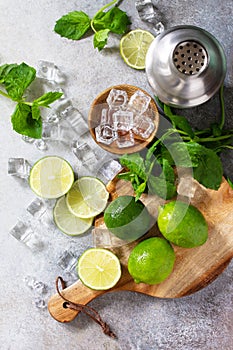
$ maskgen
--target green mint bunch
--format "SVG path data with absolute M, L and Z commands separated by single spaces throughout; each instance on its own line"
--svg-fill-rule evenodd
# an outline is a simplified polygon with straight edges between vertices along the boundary
M 98 48 L 99 51 L 103 49 L 106 46 L 110 32 L 118 34 L 124 34 L 127 30 L 127 26 L 131 23 L 126 13 L 115 6 L 110 9 L 106 11 L 105 10 L 109 7 L 115 4 L 118 0 L 113 0 L 113 1 L 101 8 L 95 15 L 92 19 L 85 13 L 81 11 L 77 11 L 71 12 L 61 17 L 56 23 L 54 30 L 58 34 L 63 37 L 74 40 L 78 40 L 82 38 L 88 30 L 92 29 L 94 33 L 93 44 L 94 48 Z
M 148 191 L 164 199 L 172 199 L 176 194 L 176 183 L 177 181 L 175 167 L 192 168 L 193 177 L 201 184 L 207 188 L 217 190 L 221 185 L 223 173 L 223 169 L 221 160 L 219 156 L 224 149 L 233 149 L 233 129 L 228 130 L 224 129 L 225 115 L 223 92 L 223 86 L 220 90 L 221 115 L 221 119 L 219 123 L 212 124 L 209 128 L 201 130 L 194 130 L 186 118 L 173 113 L 169 106 L 156 99 L 167 119 L 171 122 L 172 126 L 158 139 L 153 143 L 147 151 L 146 156 L 143 156 L 139 153 L 121 155 L 120 162 L 127 170 L 123 173 L 118 175 L 121 178 L 130 181 L 135 192 L 136 200 L 140 198 L 141 194 Z M 233 189 L 233 184 L 231 180 L 227 179 L 229 184 Z
M 11 116 L 11 120 L 13 128 L 17 133 L 36 139 L 41 138 L 42 130 L 42 120 L 40 107 L 50 108 L 50 104 L 62 97 L 62 93 L 58 92 L 48 92 L 31 102 L 26 101 L 25 94 L 26 90 L 36 77 L 36 70 L 25 63 L 18 64 L 5 64 L 0 67 L 0 83 L 5 89 L 5 91 L 0 90 L 1 95 L 8 98 L 17 103 L 14 111 Z

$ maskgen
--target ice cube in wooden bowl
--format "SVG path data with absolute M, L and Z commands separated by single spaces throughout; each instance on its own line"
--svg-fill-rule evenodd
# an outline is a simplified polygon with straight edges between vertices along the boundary
M 101 92 L 94 100 L 90 108 L 88 118 L 89 129 L 92 136 L 96 143 L 105 150 L 115 154 L 119 154 L 132 153 L 137 152 L 148 146 L 148 145 L 154 138 L 158 129 L 159 121 L 159 115 L 157 107 L 155 102 L 151 97 L 150 103 L 148 108 L 148 112 L 154 124 L 154 129 L 147 139 L 143 138 L 139 135 L 133 134 L 134 138 L 134 143 L 132 146 L 124 147 L 120 148 L 117 144 L 116 140 L 109 144 L 102 143 L 97 141 L 96 136 L 95 128 L 100 125 L 101 115 L 103 109 L 108 109 L 109 107 L 107 102 L 107 98 L 109 94 L 112 89 L 121 90 L 126 92 L 129 100 L 132 95 L 138 90 L 142 92 L 146 95 L 152 97 L 146 91 L 136 86 L 124 84 L 120 85 L 112 86 Z

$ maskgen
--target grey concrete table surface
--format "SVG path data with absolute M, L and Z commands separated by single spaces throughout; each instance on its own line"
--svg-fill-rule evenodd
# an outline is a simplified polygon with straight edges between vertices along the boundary
M 233 263 L 209 286 L 191 296 L 175 300 L 162 300 L 134 293 L 126 292 L 105 295 L 91 302 L 91 306 L 97 309 L 105 321 L 109 323 L 118 336 L 118 340 L 113 340 L 104 335 L 96 323 L 80 314 L 71 324 L 61 324 L 51 318 L 46 308 L 38 309 L 35 305 L 35 294 L 25 283 L 25 276 L 32 276 L 48 286 L 47 298 L 55 292 L 54 283 L 55 277 L 62 272 L 56 263 L 58 256 L 67 247 L 78 245 L 81 250 L 91 245 L 90 234 L 76 239 L 67 237 L 56 231 L 45 230 L 48 245 L 44 251 L 34 254 L 22 244 L 9 235 L 9 230 L 25 212 L 25 208 L 35 197 L 27 184 L 7 175 L 7 163 L 9 157 L 24 157 L 32 163 L 46 154 L 63 154 L 74 165 L 75 157 L 61 147 L 50 148 L 45 152 L 41 152 L 35 147 L 22 141 L 21 137 L 11 130 L 10 116 L 13 109 L 13 103 L 0 96 L 0 140 L 1 174 L 0 201 L 1 213 L 0 226 L 1 255 L 0 272 L 1 279 L 0 298 L 0 349 L 5 350 L 89 349 L 102 350 L 141 350 L 170 349 L 183 350 L 204 349 L 212 350 L 217 349 L 228 350 L 233 349 Z M 107 47 L 101 53 L 93 49 L 91 35 L 78 42 L 70 41 L 55 34 L 53 28 L 57 19 L 70 11 L 83 10 L 91 16 L 107 1 L 51 1 L 47 0 L 33 1 L 0 0 L 0 64 L 18 62 L 24 62 L 37 68 L 39 59 L 54 62 L 68 77 L 66 91 L 69 96 L 75 99 L 78 108 L 85 116 L 92 101 L 99 92 L 112 85 L 127 83 L 141 87 L 152 93 L 144 71 L 135 71 L 125 64 L 119 55 L 119 36 L 111 36 Z M 164 17 L 164 23 L 167 28 L 182 24 L 197 25 L 207 30 L 219 40 L 226 52 L 228 69 L 225 81 L 226 121 L 227 126 L 233 128 L 233 30 L 232 21 L 233 0 L 161 1 L 157 0 L 157 5 Z M 218 107 L 217 98 L 198 108 L 188 112 L 192 124 L 204 126 L 215 118 Z M 123 0 L 120 6 L 130 15 L 133 29 L 139 27 L 151 30 L 145 23 L 141 22 L 137 14 L 133 0 Z M 233 155 L 229 152 L 224 154 L 223 160 L 226 174 L 230 176 L 233 171 Z

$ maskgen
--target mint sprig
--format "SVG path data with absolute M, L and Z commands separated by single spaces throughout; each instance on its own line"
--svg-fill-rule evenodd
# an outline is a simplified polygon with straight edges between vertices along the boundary
M 42 132 L 42 120 L 40 107 L 50 108 L 50 104 L 54 102 L 62 96 L 62 93 L 56 92 L 48 92 L 31 102 L 26 101 L 25 93 L 30 84 L 36 79 L 36 70 L 24 63 L 18 64 L 5 64 L 0 67 L 0 84 L 2 84 L 6 91 L 0 90 L 1 95 L 8 98 L 17 103 L 17 104 L 11 118 L 13 130 L 20 134 L 33 138 L 41 138 Z
M 184 117 L 173 113 L 172 109 L 167 105 L 155 98 L 167 119 L 171 121 L 172 126 L 158 139 L 154 142 L 148 150 L 144 159 L 139 153 L 124 155 L 120 158 L 120 162 L 128 171 L 118 175 L 120 178 L 131 181 L 135 194 L 136 201 L 140 197 L 142 193 L 149 191 L 150 193 L 155 194 L 164 199 L 171 199 L 176 193 L 176 175 L 174 169 L 175 167 L 192 168 L 194 178 L 200 183 L 207 188 L 218 190 L 222 182 L 223 170 L 220 154 L 224 149 L 233 149 L 233 130 L 228 130 L 224 129 L 225 115 L 223 93 L 223 87 L 221 87 L 220 92 L 221 118 L 219 123 L 212 124 L 209 128 L 201 130 L 193 130 L 188 120 Z M 228 178 L 229 185 L 233 187 L 232 181 Z
M 75 40 L 79 40 L 90 30 L 94 31 L 93 45 L 95 49 L 96 47 L 100 51 L 106 46 L 110 32 L 118 34 L 122 34 L 126 33 L 128 25 L 131 23 L 126 13 L 117 7 L 113 5 L 116 4 L 117 0 L 114 0 L 104 6 L 96 13 L 92 19 L 88 15 L 82 11 L 76 11 L 70 12 L 57 20 L 54 29 L 54 31 L 61 36 L 70 39 Z M 106 11 L 105 10 L 112 6 L 114 6 Z

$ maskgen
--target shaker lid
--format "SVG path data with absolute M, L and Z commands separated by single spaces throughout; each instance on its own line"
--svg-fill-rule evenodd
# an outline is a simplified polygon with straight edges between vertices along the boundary
M 208 32 L 201 28 L 189 25 L 180 25 L 172 28 L 163 32 L 155 38 L 149 48 L 146 58 L 146 72 L 148 80 L 154 92 L 162 102 L 175 107 L 184 108 L 191 107 L 202 104 L 208 100 L 218 91 L 224 80 L 226 72 L 226 58 L 222 47 L 215 37 Z

